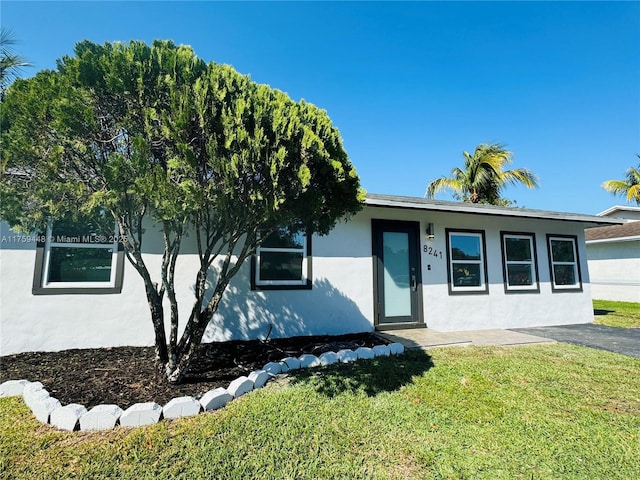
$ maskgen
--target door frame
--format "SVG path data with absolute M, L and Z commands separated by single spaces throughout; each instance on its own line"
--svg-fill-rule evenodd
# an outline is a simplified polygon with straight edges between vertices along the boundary
M 420 229 L 420 222 L 399 220 L 371 219 L 371 225 L 373 276 L 374 322 L 374 328 L 378 330 L 385 330 L 409 328 L 425 328 L 423 309 L 423 300 Z M 383 259 L 379 255 L 379 251 L 382 235 L 384 231 L 395 232 L 405 232 L 409 234 L 409 261 L 410 267 L 415 267 L 416 287 L 415 296 L 412 300 L 412 308 L 411 321 L 391 322 L 380 322 L 384 312 L 384 299 L 382 295 L 383 281 Z

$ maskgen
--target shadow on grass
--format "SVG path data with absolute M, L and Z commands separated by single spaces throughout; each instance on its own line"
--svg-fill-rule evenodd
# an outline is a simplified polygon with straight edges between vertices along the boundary
M 353 364 L 336 364 L 322 368 L 306 369 L 297 373 L 291 380 L 291 384 L 311 384 L 319 394 L 332 398 L 343 393 L 353 393 L 362 392 L 369 396 L 374 396 L 382 392 L 394 392 L 404 385 L 411 383 L 414 377 L 422 375 L 434 366 L 432 359 L 426 352 L 419 350 L 411 350 L 400 356 L 378 357 L 372 360 L 361 360 Z
M 602 316 L 607 315 L 611 313 L 615 313 L 615 311 L 611 310 L 598 309 L 594 309 L 594 315 L 597 316 Z

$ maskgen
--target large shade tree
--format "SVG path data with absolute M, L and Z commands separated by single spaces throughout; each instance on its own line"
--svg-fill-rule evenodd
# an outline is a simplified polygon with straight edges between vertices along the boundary
M 95 44 L 83 41 L 76 46 L 75 55 L 61 58 L 55 71 L 42 71 L 30 80 L 18 80 L 9 88 L 2 106 L 2 176 L 0 180 L 0 218 L 25 231 L 43 231 L 51 220 L 88 214 L 98 209 L 109 213 L 119 228 L 127 258 L 143 280 L 155 336 L 156 357 L 160 373 L 170 382 L 180 382 L 231 279 L 268 234 L 283 227 L 326 235 L 338 220 L 360 210 L 363 196 L 356 173 L 343 148 L 341 137 L 324 110 L 303 101 L 295 102 L 284 93 L 252 81 L 228 66 L 202 62 L 189 47 L 157 40 L 150 46 L 140 42 Z M 194 235 L 200 265 L 194 273 L 194 298 L 189 316 L 179 336 L 179 309 L 173 282 L 183 236 Z M 158 227 L 165 242 L 160 269 L 154 272 L 145 250 L 144 224 L 150 220 Z M 169 331 L 165 331 L 164 301 L 169 304 Z
M 477 203 L 485 203 L 497 205 L 508 205 L 513 203 L 501 196 L 503 189 L 508 185 L 522 184 L 529 188 L 536 188 L 538 184 L 538 178 L 534 173 L 525 168 L 505 170 L 506 166 L 512 162 L 512 152 L 506 150 L 502 144 L 479 144 L 471 155 L 464 150 L 463 155 L 465 160 L 463 168 L 455 167 L 451 170 L 451 176 L 438 178 L 430 182 L 424 195 L 428 198 L 433 198 L 440 192 L 444 190 L 451 190 L 455 198 L 464 202 Z
M 640 162 L 638 168 L 630 167 L 626 172 L 626 178 L 622 180 L 608 180 L 602 183 L 601 187 L 612 194 L 625 196 L 627 202 L 631 202 L 635 201 L 636 205 L 640 205 Z M 636 156 L 640 159 L 640 155 Z

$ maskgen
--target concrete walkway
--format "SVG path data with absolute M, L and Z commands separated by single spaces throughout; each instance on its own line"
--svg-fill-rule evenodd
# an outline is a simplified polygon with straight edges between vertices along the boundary
M 510 346 L 546 343 L 555 343 L 555 340 L 539 336 L 508 330 L 499 329 L 466 331 L 442 332 L 427 328 L 392 330 L 376 333 L 389 341 L 401 343 L 407 348 L 422 349 L 449 346 L 466 346 L 470 345 L 487 346 Z

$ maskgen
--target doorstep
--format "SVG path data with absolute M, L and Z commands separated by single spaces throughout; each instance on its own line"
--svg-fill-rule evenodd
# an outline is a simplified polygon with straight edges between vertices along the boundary
M 399 323 L 389 323 L 379 324 L 375 326 L 375 331 L 380 332 L 395 330 L 425 329 L 426 328 L 426 324 L 422 322 L 401 322 Z

